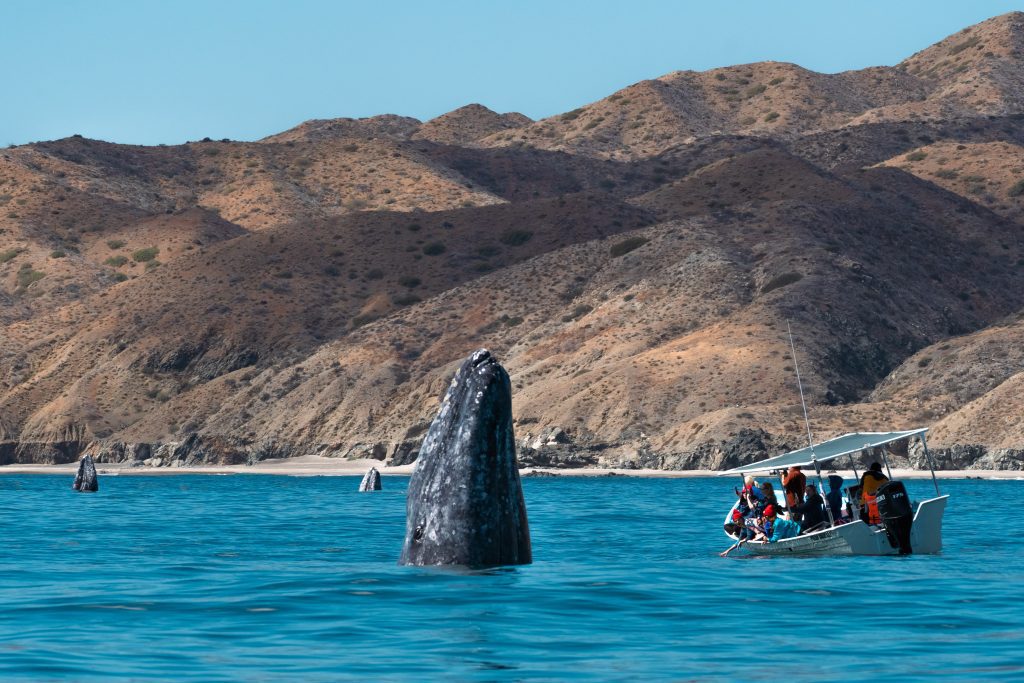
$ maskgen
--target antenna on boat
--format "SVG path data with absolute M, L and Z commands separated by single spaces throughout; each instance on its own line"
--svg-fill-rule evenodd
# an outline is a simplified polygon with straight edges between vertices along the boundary
M 818 486 L 823 499 L 824 497 L 824 484 L 821 475 L 820 467 L 817 461 L 816 457 L 806 404 L 797 359 L 790 321 L 787 318 L 787 327 L 798 385 L 807 434 L 809 447 L 812 460 L 818 480 Z M 826 503 L 824 506 L 828 517 L 830 526 L 834 526 L 835 522 L 830 506 Z
M 809 447 L 813 458 L 814 450 L 813 442 L 806 404 L 798 365 L 790 322 L 787 319 L 787 327 L 796 374 L 798 382 L 798 385 L 808 439 Z

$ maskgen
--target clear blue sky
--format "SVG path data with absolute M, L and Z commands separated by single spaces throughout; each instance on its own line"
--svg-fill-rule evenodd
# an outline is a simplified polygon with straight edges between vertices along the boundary
M 992 16 L 1024 7 L 1024 3 L 989 0 L 856 0 L 619 1 L 494 0 L 373 1 L 145 0 L 0 0 L 0 146 L 78 134 L 117 142 L 145 144 L 174 143 L 205 137 L 251 140 L 283 130 L 309 119 L 394 113 L 427 119 L 473 101 L 502 112 L 519 111 L 536 119 L 572 109 L 632 83 L 680 69 L 703 69 L 762 60 L 791 61 L 827 73 L 896 62 L 953 32 Z

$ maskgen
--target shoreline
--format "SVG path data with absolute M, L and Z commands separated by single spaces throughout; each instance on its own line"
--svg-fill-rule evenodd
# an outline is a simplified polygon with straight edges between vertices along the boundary
M 246 474 L 292 476 L 362 476 L 372 467 L 376 467 L 382 476 L 410 476 L 416 464 L 390 467 L 377 460 L 342 460 L 312 455 L 293 458 L 267 460 L 255 465 L 209 465 L 186 467 L 132 467 L 122 463 L 96 463 L 99 476 L 121 476 L 229 475 Z M 718 477 L 721 472 L 708 470 L 663 470 L 641 469 L 585 468 L 568 469 L 527 467 L 519 469 L 522 477 L 589 477 L 680 478 Z M 939 479 L 965 479 L 1010 480 L 1024 479 L 1024 470 L 937 470 L 934 475 Z M 78 462 L 59 465 L 16 464 L 0 466 L 0 476 L 7 474 L 74 475 L 77 471 Z M 895 479 L 930 479 L 932 474 L 928 470 L 892 469 Z M 846 480 L 856 480 L 851 469 L 835 471 Z M 808 473 L 808 479 L 814 479 L 813 474 Z M 730 477 L 720 477 L 728 482 Z

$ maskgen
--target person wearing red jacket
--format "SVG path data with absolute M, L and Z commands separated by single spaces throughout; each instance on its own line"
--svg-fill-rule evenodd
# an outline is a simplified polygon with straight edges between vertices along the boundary
M 787 507 L 790 509 L 803 503 L 806 484 L 806 477 L 802 472 L 800 466 L 794 466 L 789 469 L 786 475 L 782 478 L 782 482 L 786 497 L 787 503 Z M 799 521 L 799 517 L 794 517 L 794 521 Z

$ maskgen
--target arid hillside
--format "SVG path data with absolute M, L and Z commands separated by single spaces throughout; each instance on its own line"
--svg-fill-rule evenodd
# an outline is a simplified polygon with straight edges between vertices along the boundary
M 698 72 L 680 71 L 635 84 L 572 111 L 538 121 L 472 104 L 426 122 L 399 116 L 311 121 L 256 142 L 204 140 L 176 146 L 128 146 L 77 137 L 0 149 L 0 462 L 67 462 L 87 450 L 103 460 L 163 465 L 242 462 L 309 453 L 411 462 L 456 363 L 480 345 L 492 349 L 510 372 L 521 460 L 529 465 L 716 468 L 763 456 L 805 438 L 788 332 L 791 327 L 815 434 L 932 426 L 930 444 L 945 467 L 1024 467 L 1024 19 L 1013 12 L 966 29 L 896 64 L 837 74 L 818 74 L 792 64 L 768 62 Z M 919 465 L 920 449 L 913 444 L 895 457 Z

